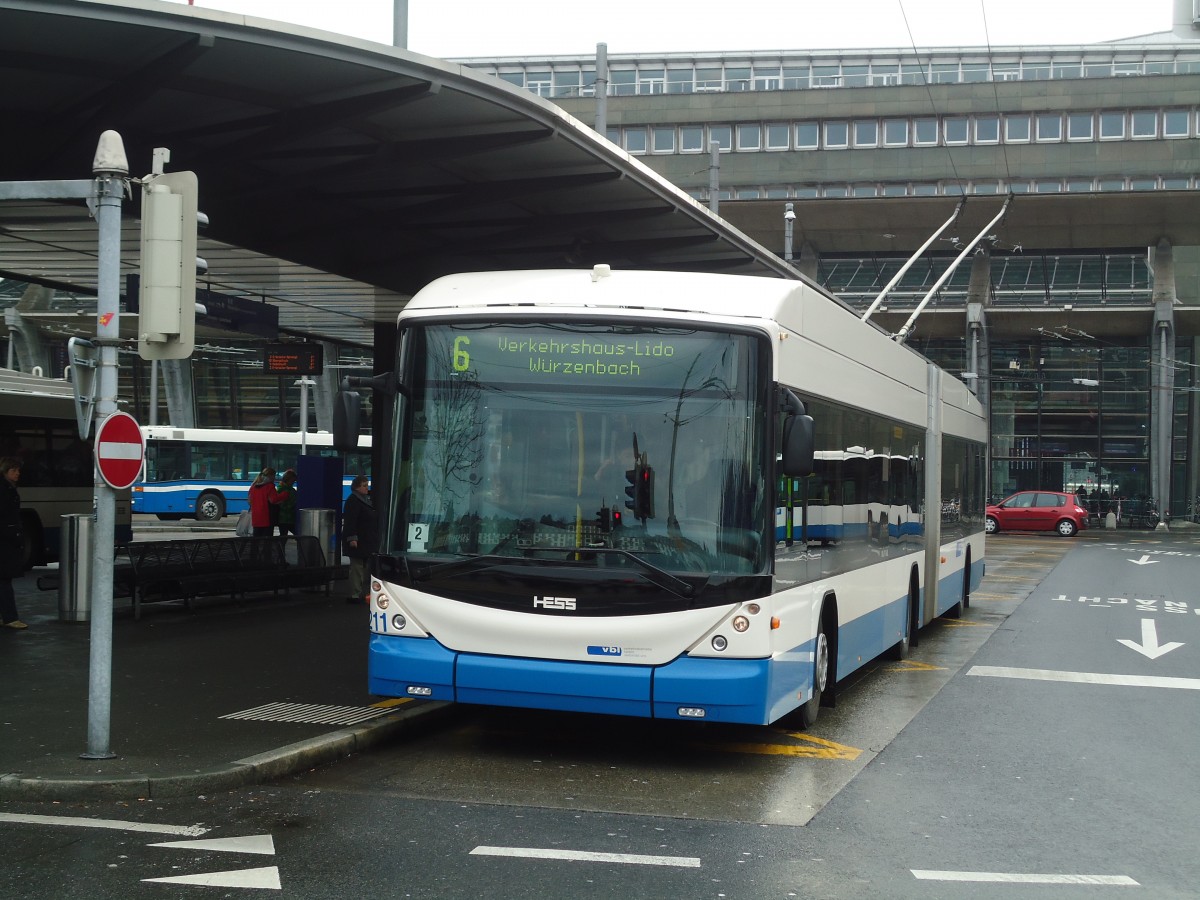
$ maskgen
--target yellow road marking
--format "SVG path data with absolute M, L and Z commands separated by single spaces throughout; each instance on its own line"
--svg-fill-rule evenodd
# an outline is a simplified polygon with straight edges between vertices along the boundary
M 946 668 L 912 660 L 905 660 L 888 667 L 890 669 L 894 671 L 920 671 L 943 670 Z
M 395 707 L 407 703 L 412 702 L 412 698 L 392 698 L 387 700 L 381 701 L 370 705 L 370 708 L 382 709 Z
M 780 732 L 785 735 L 808 743 L 803 745 L 746 743 L 740 742 L 703 745 L 712 749 L 731 752 L 750 753 L 764 755 L 779 755 L 804 758 L 854 760 L 861 756 L 862 750 L 823 739 L 801 732 Z

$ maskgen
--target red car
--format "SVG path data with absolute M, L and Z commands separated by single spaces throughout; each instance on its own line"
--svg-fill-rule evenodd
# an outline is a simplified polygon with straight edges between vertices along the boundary
M 1004 530 L 1053 531 L 1065 537 L 1071 537 L 1088 525 L 1087 512 L 1073 493 L 1048 491 L 1021 491 L 994 505 L 986 506 L 986 533 L 991 534 Z

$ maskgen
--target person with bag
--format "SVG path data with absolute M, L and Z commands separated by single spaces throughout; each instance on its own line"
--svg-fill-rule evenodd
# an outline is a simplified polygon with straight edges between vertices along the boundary
M 345 553 L 350 559 L 349 577 L 350 593 L 346 603 L 362 603 L 367 595 L 368 573 L 368 561 L 378 550 L 379 533 L 377 513 L 370 498 L 368 477 L 359 475 L 352 480 L 350 493 L 344 504 L 342 530 Z
M 20 511 L 20 497 L 16 487 L 21 471 L 22 461 L 15 457 L 4 457 L 0 462 L 0 617 L 3 627 L 15 630 L 22 630 L 29 627 L 19 619 L 12 579 L 23 575 L 25 558 L 24 537 Z

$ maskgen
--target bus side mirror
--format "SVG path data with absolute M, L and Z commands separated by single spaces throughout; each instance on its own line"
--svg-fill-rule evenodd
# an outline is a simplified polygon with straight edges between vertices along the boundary
M 358 392 L 343 389 L 338 392 L 335 400 L 333 412 L 333 447 L 342 452 L 350 452 L 358 449 L 361 420 L 361 396 Z
M 814 422 L 811 416 L 804 414 L 795 414 L 787 417 L 784 422 L 780 471 L 783 475 L 791 477 L 805 477 L 813 473 L 814 465 Z

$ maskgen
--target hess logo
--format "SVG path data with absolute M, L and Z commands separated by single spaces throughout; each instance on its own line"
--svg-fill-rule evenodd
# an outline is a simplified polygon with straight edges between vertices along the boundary
M 540 597 L 534 596 L 533 603 L 534 608 L 552 609 L 561 610 L 576 610 L 576 598 L 566 597 L 552 597 L 550 596 Z

